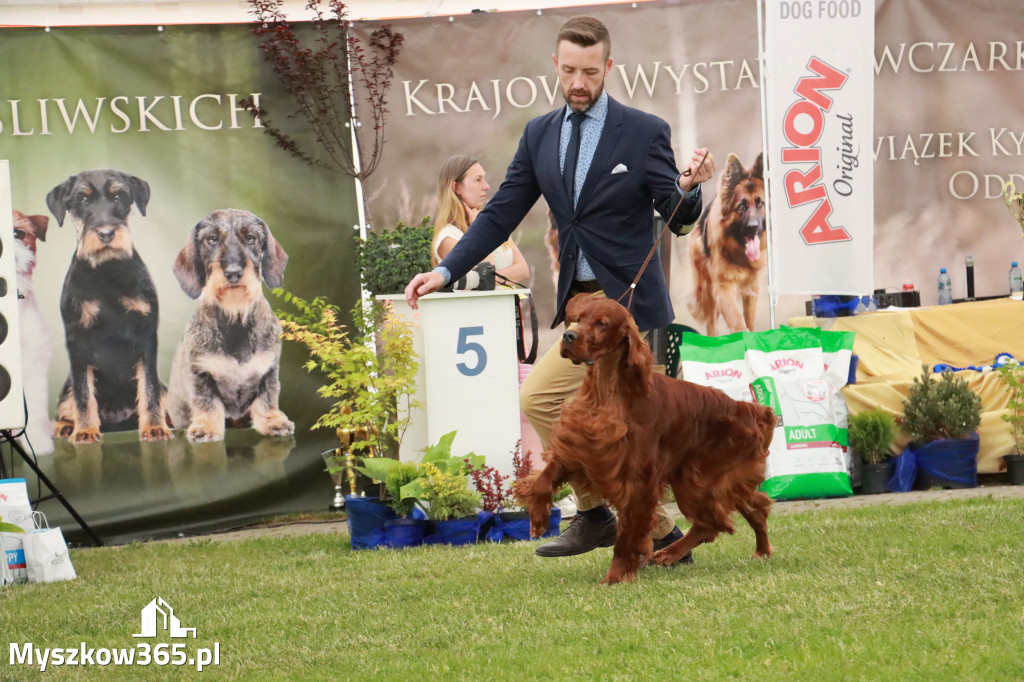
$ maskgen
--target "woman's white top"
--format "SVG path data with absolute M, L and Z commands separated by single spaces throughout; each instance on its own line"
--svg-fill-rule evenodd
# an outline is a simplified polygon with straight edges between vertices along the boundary
M 495 270 L 502 270 L 512 265 L 514 261 L 514 256 L 513 251 L 509 244 L 505 242 L 494 251 L 495 265 Z M 464 233 L 457 227 L 453 224 L 447 224 L 440 232 L 434 248 L 434 255 L 439 261 L 443 259 L 437 251 L 441 243 L 445 238 L 451 238 L 457 241 L 462 238 Z

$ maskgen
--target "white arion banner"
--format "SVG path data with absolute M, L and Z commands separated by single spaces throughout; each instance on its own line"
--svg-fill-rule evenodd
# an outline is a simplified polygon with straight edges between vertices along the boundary
M 874 0 L 765 0 L 765 93 L 768 142 L 771 222 L 776 294 L 865 294 L 873 290 L 873 186 Z

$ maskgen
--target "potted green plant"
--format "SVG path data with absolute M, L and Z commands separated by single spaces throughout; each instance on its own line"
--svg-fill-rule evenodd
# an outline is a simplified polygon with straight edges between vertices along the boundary
M 1014 453 L 1002 456 L 1012 485 L 1024 485 L 1024 365 L 1016 362 L 1008 362 L 997 366 L 997 371 L 1008 392 L 1008 404 L 1009 412 L 1001 417 L 1008 425 L 1014 444 Z
M 401 293 L 414 275 L 431 270 L 431 245 L 433 237 L 433 229 L 431 217 L 424 217 L 419 225 L 407 225 L 399 221 L 393 229 L 379 232 L 368 232 L 365 240 L 357 244 L 356 260 L 362 274 L 364 288 L 373 295 Z
M 409 484 L 420 479 L 424 474 L 423 468 L 417 462 L 403 461 L 381 457 L 363 457 L 360 471 L 370 478 L 383 481 L 387 496 L 386 504 L 395 514 L 395 518 L 384 520 L 385 545 L 396 548 L 415 546 L 422 543 L 425 533 L 425 520 L 412 516 L 418 498 L 407 493 Z
M 850 446 L 855 458 L 859 458 L 861 474 L 861 493 L 866 494 L 886 493 L 888 481 L 892 478 L 895 466 L 892 456 L 891 447 L 896 435 L 896 420 L 894 415 L 879 406 L 850 416 L 848 426 L 848 434 Z
M 903 402 L 904 414 L 899 423 L 911 440 L 897 466 L 897 475 L 904 480 L 911 479 L 916 487 L 923 488 L 939 487 L 954 488 L 975 487 L 977 483 L 977 456 L 979 449 L 979 438 L 977 433 L 982 407 L 981 399 L 970 389 L 966 381 L 947 369 L 943 371 L 939 379 L 934 379 L 928 367 L 924 366 L 920 377 L 915 377 L 908 396 Z M 907 461 L 902 460 L 909 451 L 912 455 Z M 914 468 L 915 476 L 909 476 L 909 468 Z
M 413 398 L 418 364 L 414 350 L 412 325 L 378 302 L 358 302 L 351 310 L 351 329 L 340 323 L 340 310 L 320 296 L 308 301 L 279 289 L 273 291 L 294 311 L 277 311 L 282 325 L 282 338 L 305 345 L 309 352 L 309 359 L 304 366 L 309 372 L 318 373 L 325 379 L 317 392 L 330 403 L 328 411 L 322 414 L 313 425 L 312 429 L 347 429 L 354 437 L 349 447 L 353 450 L 373 449 L 376 454 L 396 453 L 409 422 L 409 412 L 418 405 Z M 400 403 L 405 405 L 404 415 L 397 409 Z
M 438 443 L 427 448 L 420 462 L 424 475 L 402 487 L 402 495 L 415 498 L 432 523 L 434 533 L 429 532 L 425 542 L 459 545 L 476 542 L 481 522 L 477 512 L 481 502 L 481 494 L 469 488 L 468 469 L 485 467 L 485 458 L 472 453 L 460 456 L 452 456 L 452 445 L 457 432 L 453 431 L 439 438 Z
M 476 542 L 479 534 L 480 522 L 477 512 L 480 502 L 480 495 L 474 490 L 469 489 L 467 476 L 465 471 L 452 468 L 442 469 L 435 463 L 427 462 L 422 465 L 426 476 L 421 480 L 423 486 L 419 497 L 428 504 L 427 514 L 434 523 L 436 533 L 432 541 L 453 545 L 471 544 Z
M 316 392 L 327 401 L 328 408 L 313 425 L 312 429 L 328 429 L 336 432 L 348 457 L 331 456 L 329 470 L 346 469 L 349 475 L 355 476 L 354 453 L 362 452 L 369 456 L 391 455 L 396 458 L 399 446 L 409 423 L 409 415 L 419 404 L 413 399 L 418 363 L 414 350 L 411 324 L 392 313 L 388 307 L 378 302 L 359 302 L 351 310 L 351 326 L 343 324 L 340 309 L 320 296 L 308 301 L 282 289 L 275 289 L 273 293 L 289 307 L 277 312 L 282 326 L 282 338 L 305 346 L 309 355 L 304 368 L 322 377 L 323 382 Z M 378 547 L 384 540 L 383 524 L 389 514 L 373 506 L 374 500 L 348 495 L 345 500 L 353 548 Z

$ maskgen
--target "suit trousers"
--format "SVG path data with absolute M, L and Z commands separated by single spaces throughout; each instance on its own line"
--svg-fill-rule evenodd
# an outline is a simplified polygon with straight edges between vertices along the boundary
M 557 420 L 563 403 L 573 397 L 584 381 L 587 369 L 585 365 L 575 365 L 560 354 L 561 342 L 556 342 L 535 364 L 532 370 L 523 382 L 520 393 L 520 403 L 521 409 L 538 435 L 544 447 L 548 445 L 553 427 Z M 667 535 L 677 526 L 663 505 L 658 505 L 656 511 L 658 519 L 652 537 L 659 539 Z M 574 490 L 578 511 L 585 511 L 602 505 L 604 500 L 593 494 Z

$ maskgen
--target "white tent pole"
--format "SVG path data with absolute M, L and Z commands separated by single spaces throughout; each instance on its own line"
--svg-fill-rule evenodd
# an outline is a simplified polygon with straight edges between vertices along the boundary
M 765 214 L 765 226 L 769 237 L 768 242 L 767 259 L 770 324 L 771 329 L 776 328 L 776 317 L 775 312 L 777 297 L 774 280 L 774 271 L 775 237 L 771 222 L 771 211 L 773 204 L 771 197 L 771 175 L 767 117 L 767 104 L 764 26 L 763 16 L 764 8 L 764 0 L 756 0 L 757 6 L 758 32 L 758 39 L 759 49 L 758 54 L 760 85 L 763 158 L 764 176 L 767 204 Z
M 352 148 L 353 165 L 357 175 L 354 176 L 356 195 L 358 224 L 352 227 L 359 232 L 359 243 L 365 242 L 367 236 L 366 211 L 361 180 L 358 176 L 362 169 L 357 136 L 356 132 L 357 128 L 361 124 L 356 116 L 355 99 L 351 63 L 351 55 L 346 53 L 349 77 L 348 89 L 349 107 L 351 114 L 349 122 L 346 124 L 350 129 Z M 360 279 L 361 299 L 365 302 L 373 300 L 370 294 L 366 288 L 362 273 L 360 271 Z

